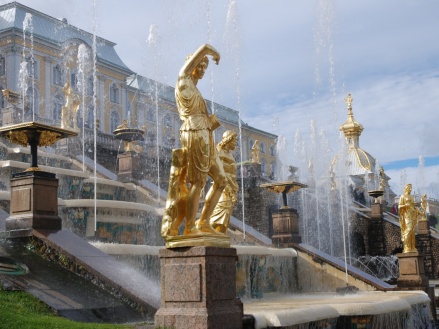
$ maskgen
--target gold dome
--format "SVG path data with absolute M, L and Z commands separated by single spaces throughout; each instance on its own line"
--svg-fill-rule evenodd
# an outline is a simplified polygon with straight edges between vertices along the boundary
M 355 121 L 352 110 L 352 103 L 353 99 L 350 92 L 345 100 L 348 106 L 348 117 L 346 121 L 343 125 L 340 126 L 339 130 L 343 132 L 350 147 L 351 146 L 358 147 L 358 138 L 363 130 L 364 129 L 362 125 L 356 121 Z

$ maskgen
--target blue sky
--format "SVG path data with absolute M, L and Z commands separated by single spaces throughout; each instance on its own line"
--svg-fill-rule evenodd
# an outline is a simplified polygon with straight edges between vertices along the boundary
M 223 55 L 219 66 L 212 65 L 200 85 L 205 97 L 240 111 L 243 120 L 253 126 L 285 137 L 287 154 L 293 148 L 295 136 L 299 130 L 304 137 L 308 135 L 311 121 L 326 134 L 331 149 L 335 154 L 339 137 L 338 127 L 346 120 L 347 110 L 343 100 L 348 92 L 352 94 L 354 117 L 365 127 L 360 139 L 360 147 L 376 157 L 391 178 L 392 186 L 396 193 L 401 193 L 401 184 L 411 182 L 420 190 L 439 199 L 439 60 L 439 2 L 435 0 L 373 0 L 363 1 L 341 0 L 235 0 L 131 0 L 127 1 L 103 0 L 26 0 L 21 3 L 58 18 L 67 18 L 70 23 L 91 32 L 96 28 L 98 35 L 116 43 L 116 50 L 126 65 L 139 74 L 173 85 L 185 57 L 203 43 L 212 43 Z M 418 168 L 419 156 L 425 159 L 423 168 Z M 292 156 L 287 161 L 293 165 L 300 161 Z M 156 26 L 154 35 L 150 33 L 151 26 Z

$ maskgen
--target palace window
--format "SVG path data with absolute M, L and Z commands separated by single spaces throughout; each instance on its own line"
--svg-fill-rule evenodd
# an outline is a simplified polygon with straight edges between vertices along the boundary
M 260 161 L 261 168 L 261 172 L 264 176 L 266 173 L 266 161 L 263 157 Z
M 34 79 L 38 79 L 38 63 L 36 59 L 35 61 L 35 58 L 31 56 L 30 56 L 26 58 L 26 60 L 27 72 L 29 77 L 33 77 Z
M 154 110 L 151 108 L 150 107 L 147 111 L 147 116 L 146 114 L 147 121 L 154 122 L 156 121 Z
M 110 101 L 113 103 L 119 103 L 119 89 L 115 83 L 113 83 L 110 87 Z
M 5 106 L 5 99 L 3 93 L 0 92 L 0 108 L 4 108 Z M 0 90 L 3 90 L 4 89 L 3 86 L 0 86 Z
M 63 98 L 60 96 L 56 96 L 58 97 L 55 97 L 53 105 L 53 117 L 52 119 L 56 122 L 54 123 L 58 123 L 61 121 L 61 117 L 63 102 Z
M 260 144 L 260 152 L 263 154 L 265 154 L 266 150 L 265 149 L 265 145 L 262 141 Z
M 53 84 L 57 85 L 61 85 L 63 84 L 62 77 L 62 71 L 59 65 L 57 65 L 53 67 L 53 73 L 52 71 L 53 80 Z
M 93 128 L 94 126 L 93 121 L 94 123 L 94 119 L 93 106 L 91 105 L 89 105 L 87 109 L 87 116 L 86 114 L 87 119 L 85 123 L 85 126 L 88 128 Z
M 76 73 L 71 73 L 70 78 L 70 84 L 72 88 L 73 89 L 77 91 L 78 85 L 78 78 Z
M 169 127 L 173 126 L 172 125 L 172 119 L 170 114 L 168 112 L 164 117 L 163 121 L 164 125 L 164 126 Z
M 94 81 L 93 77 L 89 77 L 87 80 L 87 94 L 89 95 L 93 95 L 94 89 Z
M 37 89 L 35 88 L 28 88 L 26 94 L 25 109 L 26 115 L 34 116 L 33 115 L 34 113 L 37 117 L 39 114 L 39 94 Z
M 148 130 L 146 136 L 146 143 L 151 144 L 155 143 L 156 141 L 156 136 L 155 132 Z
M 6 75 L 5 74 L 5 57 L 4 57 L 0 55 L 0 76 Z
M 120 124 L 119 114 L 115 111 L 112 111 L 110 117 L 110 131 L 113 132 Z
M 276 146 L 272 145 L 270 147 L 270 154 L 271 156 L 275 156 L 275 147 Z

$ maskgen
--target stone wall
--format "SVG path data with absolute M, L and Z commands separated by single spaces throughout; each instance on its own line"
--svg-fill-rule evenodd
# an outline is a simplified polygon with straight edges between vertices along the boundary
M 351 233 L 351 248 L 358 252 L 354 252 L 354 256 L 362 256 L 366 255 L 375 256 L 395 255 L 403 251 L 403 246 L 401 240 L 401 232 L 398 223 L 388 219 L 379 220 L 370 218 L 357 214 L 352 218 Z M 428 234 L 416 234 L 416 245 L 419 252 L 423 254 L 424 258 L 424 267 L 426 276 L 430 279 L 435 279 L 439 278 L 439 239 Z M 379 228 L 381 224 L 382 230 Z

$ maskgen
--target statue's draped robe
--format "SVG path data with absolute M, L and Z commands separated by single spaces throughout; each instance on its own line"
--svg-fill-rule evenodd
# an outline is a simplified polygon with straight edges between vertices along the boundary
M 206 102 L 199 91 L 194 84 L 190 76 L 186 76 L 179 79 L 186 79 L 185 83 L 186 89 L 182 90 L 179 89 L 180 80 L 177 84 L 175 91 L 176 101 L 180 117 L 183 122 L 180 129 L 180 136 L 182 147 L 186 150 L 187 160 L 187 182 L 192 184 L 197 181 L 201 182 L 205 182 L 211 166 L 215 150 L 207 108 Z

